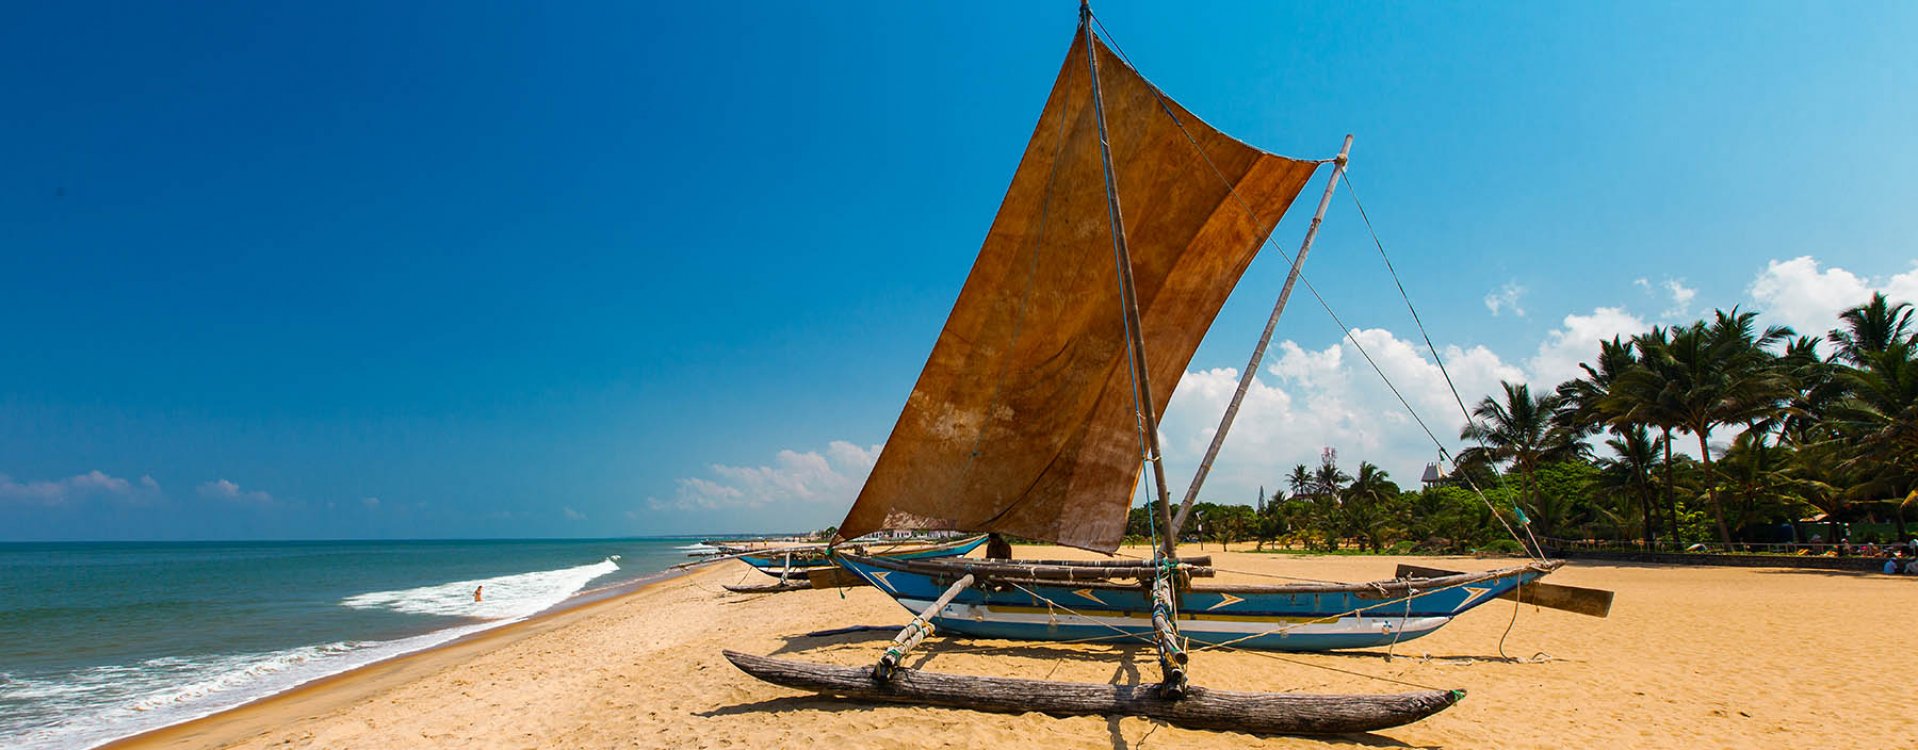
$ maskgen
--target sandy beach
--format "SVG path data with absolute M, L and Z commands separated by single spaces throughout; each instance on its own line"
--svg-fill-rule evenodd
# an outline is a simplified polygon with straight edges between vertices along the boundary
M 740 596 L 720 586 L 764 579 L 738 562 L 724 562 L 626 594 L 500 629 L 438 649 L 388 661 L 244 707 L 117 743 L 125 748 L 653 748 L 918 748 L 951 747 L 1138 748 L 1383 746 L 1460 748 L 1897 746 L 1910 741 L 1918 722 L 1905 687 L 1918 671 L 1918 636 L 1909 626 L 1918 608 L 1918 580 L 1867 574 L 1763 569 L 1574 564 L 1552 576 L 1553 583 L 1613 589 L 1619 597 L 1606 620 L 1497 601 L 1472 612 L 1431 636 L 1400 644 L 1389 662 L 1383 650 L 1326 654 L 1196 653 L 1191 660 L 1194 684 L 1229 689 L 1310 692 L 1392 692 L 1410 684 L 1469 690 L 1464 703 L 1423 722 L 1370 735 L 1330 738 L 1266 737 L 1184 730 L 1144 720 L 1004 714 L 834 701 L 762 683 L 735 670 L 719 655 L 722 647 L 847 664 L 871 663 L 892 634 L 879 631 L 806 638 L 809 631 L 854 625 L 901 625 L 910 615 L 873 588 Z M 912 665 L 956 673 L 1104 682 L 1152 681 L 1156 668 L 1146 648 L 934 639 Z M 1269 555 L 1211 550 L 1220 568 L 1317 579 L 1369 580 L 1389 576 L 1399 561 L 1475 570 L 1507 564 L 1504 560 Z M 1021 546 L 1019 557 L 1061 557 L 1070 551 Z M 1269 580 L 1222 574 L 1219 580 Z

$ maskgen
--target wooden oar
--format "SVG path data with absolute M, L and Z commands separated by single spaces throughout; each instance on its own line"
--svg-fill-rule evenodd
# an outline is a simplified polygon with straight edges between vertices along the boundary
M 1502 594 L 1498 598 L 1505 599 L 1602 618 L 1608 616 L 1614 597 L 1614 591 L 1570 586 L 1531 581 Z M 1395 574 L 1395 578 L 1437 578 L 1462 574 L 1462 572 L 1400 564 Z

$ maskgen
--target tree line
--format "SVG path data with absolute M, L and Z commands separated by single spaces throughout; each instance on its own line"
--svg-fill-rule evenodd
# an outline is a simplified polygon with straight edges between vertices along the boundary
M 1821 513 L 1830 525 L 1818 541 L 1843 541 L 1842 522 L 1869 521 L 1891 524 L 1891 536 L 1907 538 L 1907 515 L 1918 502 L 1918 339 L 1912 305 L 1876 294 L 1867 302 L 1839 313 L 1836 327 L 1820 337 L 1779 326 L 1760 328 L 1753 312 L 1715 310 L 1710 318 L 1603 341 L 1580 376 L 1544 391 L 1510 381 L 1475 405 L 1459 438 L 1471 446 L 1459 453 L 1455 470 L 1415 490 L 1404 489 L 1379 467 L 1363 461 L 1349 474 L 1328 448 L 1317 467 L 1296 465 L 1252 506 L 1200 502 L 1185 533 L 1211 540 L 1274 543 L 1326 551 L 1350 548 L 1429 551 L 1518 550 L 1513 535 L 1657 543 L 1806 541 L 1793 522 Z M 1129 519 L 1128 535 L 1149 536 L 1151 520 L 1142 506 Z M 1697 456 L 1673 451 L 1681 439 Z

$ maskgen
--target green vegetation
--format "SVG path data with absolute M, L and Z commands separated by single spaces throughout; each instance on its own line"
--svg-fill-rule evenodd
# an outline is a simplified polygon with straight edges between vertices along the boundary
M 1715 311 L 1711 319 L 1603 341 L 1583 376 L 1544 392 L 1505 382 L 1501 393 L 1478 401 L 1460 437 L 1469 443 L 1453 473 L 1416 491 L 1402 488 L 1377 466 L 1362 461 L 1349 475 L 1329 448 L 1317 467 L 1297 465 L 1252 506 L 1198 502 L 1185 536 L 1290 550 L 1449 553 L 1519 549 L 1503 527 L 1527 525 L 1539 537 L 1616 541 L 1667 547 L 1709 540 L 1734 548 L 1753 543 L 1841 541 L 1841 523 L 1862 522 L 1856 543 L 1908 539 L 1907 516 L 1918 504 L 1918 337 L 1911 305 L 1878 296 L 1839 315 L 1838 326 L 1820 340 L 1779 326 L 1758 331 L 1754 312 Z M 1127 532 L 1143 538 L 1150 532 L 1145 508 L 1136 508 Z M 1698 458 L 1673 453 L 1674 439 L 1695 440 Z M 1823 513 L 1829 528 L 1804 530 L 1793 522 Z

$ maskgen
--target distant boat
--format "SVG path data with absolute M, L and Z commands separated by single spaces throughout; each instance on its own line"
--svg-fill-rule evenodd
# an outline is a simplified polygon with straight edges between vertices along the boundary
M 807 572 L 835 567 L 831 557 L 832 549 L 825 544 L 792 546 L 761 552 L 740 554 L 736 558 L 762 572 L 783 580 L 795 576 L 803 578 Z M 860 546 L 859 551 L 871 551 L 872 559 L 904 561 L 962 557 L 985 544 L 987 538 L 984 534 L 951 541 L 931 543 L 923 541 L 881 542 L 870 547 Z
M 742 671 L 778 684 L 853 698 L 1003 711 L 1147 716 L 1183 726 L 1263 733 L 1361 733 L 1415 721 L 1455 704 L 1463 691 L 1428 690 L 1388 695 L 1236 694 L 1187 685 L 1187 645 L 1274 650 L 1322 650 L 1386 645 L 1427 635 L 1465 611 L 1529 586 L 1562 563 L 1544 560 L 1482 573 L 1407 570 L 1397 578 L 1368 583 L 1209 585 L 1193 581 L 1215 573 L 1207 559 L 1177 556 L 1178 530 L 1159 457 L 1157 418 L 1217 313 L 1265 239 L 1319 167 L 1332 164 L 1332 176 L 1247 376 L 1254 371 L 1343 169 L 1351 138 L 1333 160 L 1294 160 L 1266 153 L 1220 133 L 1157 90 L 1098 37 L 1089 8 L 1082 4 L 1078 32 L 972 271 L 861 493 L 837 531 L 842 538 L 895 528 L 992 532 L 1110 553 L 1118 548 L 1143 469 L 1153 472 L 1155 552 L 1150 560 L 885 559 L 836 546 L 828 556 L 918 614 L 872 667 L 860 669 L 725 652 Z M 1163 677 L 1158 685 L 1123 686 L 937 674 L 901 667 L 906 655 L 933 632 L 1009 639 L 1152 644 Z M 1216 435 L 1222 440 L 1236 410 L 1236 398 Z

